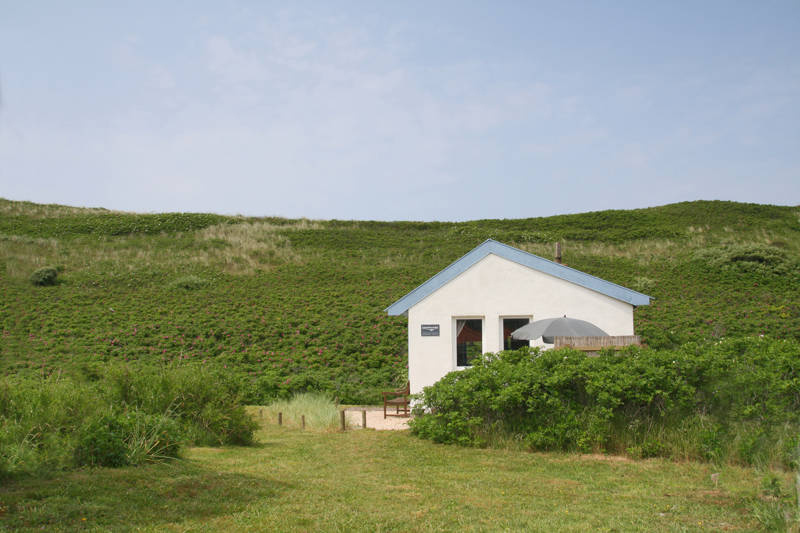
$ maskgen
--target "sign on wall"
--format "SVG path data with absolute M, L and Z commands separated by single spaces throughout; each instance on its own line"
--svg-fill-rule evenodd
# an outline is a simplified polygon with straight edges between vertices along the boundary
M 439 324 L 421 324 L 421 336 L 439 336 L 440 332 L 440 328 Z

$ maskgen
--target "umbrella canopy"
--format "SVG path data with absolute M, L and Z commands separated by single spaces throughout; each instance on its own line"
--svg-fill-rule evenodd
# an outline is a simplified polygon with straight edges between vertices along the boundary
M 512 338 L 522 340 L 532 340 L 541 337 L 545 343 L 552 344 L 555 336 L 609 336 L 606 332 L 589 322 L 583 320 L 565 317 L 543 319 L 532 322 L 512 332 Z

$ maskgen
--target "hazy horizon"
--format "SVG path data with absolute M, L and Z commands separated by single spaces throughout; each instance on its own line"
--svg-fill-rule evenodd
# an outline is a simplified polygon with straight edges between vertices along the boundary
M 226 216 L 254 218 L 271 218 L 304 219 L 311 221 L 328 221 L 333 220 L 363 222 L 435 222 L 449 223 L 468 222 L 483 220 L 509 220 L 531 218 L 545 218 L 553 216 L 585 214 L 595 212 L 613 210 L 623 211 L 663 207 L 680 203 L 709 202 L 718 201 L 781 207 L 800 208 L 800 204 L 762 204 L 750 202 L 738 202 L 730 200 L 710 199 L 701 199 L 644 206 L 619 209 L 591 209 L 584 211 L 565 212 L 548 215 L 539 215 L 528 217 L 499 217 L 487 219 L 469 219 L 457 220 L 435 219 L 387 219 L 325 218 L 314 218 L 301 216 L 295 217 L 287 217 L 280 215 L 269 214 L 257 215 L 248 215 L 240 213 L 215 210 L 205 211 L 133 211 L 113 209 L 98 205 L 80 205 L 51 203 L 45 204 L 28 200 L 20 200 L 0 197 L 0 200 L 6 200 L 14 202 L 29 202 L 39 205 L 54 205 L 71 208 L 93 210 L 93 209 L 104 210 L 112 213 L 139 214 L 143 215 L 173 213 L 212 214 Z

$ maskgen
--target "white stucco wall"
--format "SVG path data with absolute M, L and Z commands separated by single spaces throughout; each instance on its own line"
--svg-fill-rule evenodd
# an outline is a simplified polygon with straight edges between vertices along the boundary
M 633 335 L 633 305 L 494 255 L 490 254 L 408 310 L 409 376 L 412 393 L 417 393 L 456 368 L 455 337 L 455 320 L 461 318 L 479 318 L 483 320 L 483 352 L 496 352 L 502 349 L 502 318 L 526 317 L 535 320 L 566 315 L 591 322 L 611 335 Z M 421 324 L 440 324 L 439 337 L 421 337 Z

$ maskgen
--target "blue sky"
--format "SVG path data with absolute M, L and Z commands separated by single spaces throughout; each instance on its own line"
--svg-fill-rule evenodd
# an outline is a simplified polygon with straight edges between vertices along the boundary
M 527 217 L 615 208 L 637 208 L 695 199 L 723 199 L 790 205 L 800 202 L 800 1 L 783 2 L 346 2 L 26 2 L 0 0 L 0 198 L 149 212 L 190 211 L 346 219 L 454 220 Z

